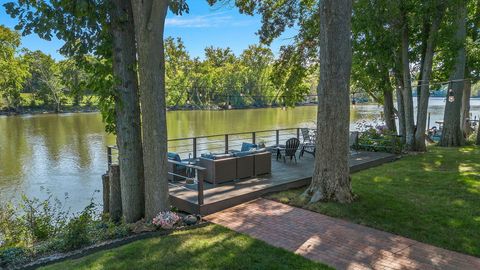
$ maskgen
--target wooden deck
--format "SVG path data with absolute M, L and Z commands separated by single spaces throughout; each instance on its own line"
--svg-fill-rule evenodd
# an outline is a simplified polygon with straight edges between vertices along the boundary
M 197 191 L 193 188 L 188 188 L 184 185 L 180 183 L 177 185 L 170 184 L 170 199 L 173 205 L 180 210 L 187 212 L 196 214 L 207 215 L 260 197 L 268 193 L 281 191 L 308 185 L 311 180 L 313 169 L 314 158 L 310 155 L 306 154 L 302 159 L 299 159 L 297 163 L 288 161 L 284 164 L 283 160 L 276 161 L 275 155 L 272 155 L 272 173 L 254 178 L 239 180 L 214 186 L 205 182 L 204 199 L 204 205 L 198 205 L 197 200 Z M 389 153 L 371 152 L 359 152 L 350 156 L 350 171 L 354 172 L 383 164 L 395 160 L 397 156 Z

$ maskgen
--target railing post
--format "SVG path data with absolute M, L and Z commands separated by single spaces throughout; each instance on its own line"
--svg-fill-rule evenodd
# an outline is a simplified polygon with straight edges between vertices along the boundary
M 279 144 L 279 131 L 277 128 L 276 133 L 276 146 L 280 145 Z
M 108 168 L 112 163 L 112 150 L 110 146 L 107 146 L 107 158 Z
M 430 128 L 430 124 L 431 114 L 429 111 L 428 115 L 427 126 L 427 132 Z
M 300 139 L 300 128 L 298 128 L 296 129 L 296 133 L 297 139 L 301 140 Z
M 204 203 L 204 178 L 203 180 L 204 175 L 204 171 L 199 171 L 197 168 L 196 170 L 197 177 L 198 201 L 198 205 L 203 205 Z
M 225 154 L 227 154 L 229 149 L 229 135 L 227 134 L 225 134 Z
M 256 132 L 252 132 L 252 143 L 255 144 L 256 144 Z
M 197 138 L 195 138 L 197 137 L 193 138 L 193 143 L 192 141 L 193 149 L 193 158 L 197 158 Z

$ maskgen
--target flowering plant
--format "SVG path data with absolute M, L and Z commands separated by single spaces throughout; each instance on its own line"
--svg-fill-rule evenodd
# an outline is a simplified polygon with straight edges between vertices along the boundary
M 152 221 L 153 224 L 164 229 L 170 229 L 180 220 L 181 220 L 180 216 L 174 212 L 170 211 L 163 211 L 165 212 L 160 212 Z

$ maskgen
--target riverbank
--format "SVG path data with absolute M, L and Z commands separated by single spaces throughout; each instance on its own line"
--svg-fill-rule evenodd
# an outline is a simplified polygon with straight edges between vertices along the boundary
M 97 112 L 100 110 L 95 106 L 90 106 L 88 107 L 66 107 L 57 112 L 56 111 L 52 109 L 39 107 L 32 108 L 26 107 L 28 108 L 21 108 L 16 110 L 12 109 L 4 109 L 0 110 L 0 116 L 9 116 L 28 115 L 47 114 L 51 114 L 58 113 L 56 114 L 69 113 L 78 113 L 93 112 Z
M 44 114 L 51 114 L 74 113 L 97 112 L 101 111 L 95 106 L 76 106 L 74 107 L 64 107 L 58 112 L 50 108 L 38 107 L 22 107 L 18 110 L 10 109 L 0 109 L 0 115 L 7 116 L 29 115 Z M 280 108 L 283 107 L 278 105 L 254 106 L 250 106 L 234 107 L 226 108 L 217 105 L 199 106 L 186 105 L 184 106 L 179 106 L 167 107 L 167 111 L 217 111 L 257 109 L 274 108 Z M 316 106 L 316 103 L 304 103 L 300 104 L 296 104 L 295 107 L 312 106 Z M 368 103 L 362 103 L 363 106 Z

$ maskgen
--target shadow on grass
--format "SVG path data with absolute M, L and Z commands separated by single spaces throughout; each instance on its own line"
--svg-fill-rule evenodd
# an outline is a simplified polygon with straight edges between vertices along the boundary
M 44 269 L 329 269 L 324 266 L 306 259 L 282 249 L 273 247 L 252 238 L 215 225 L 212 225 L 193 230 L 176 232 L 168 236 L 139 241 L 111 250 L 97 253 L 84 258 L 54 265 Z

